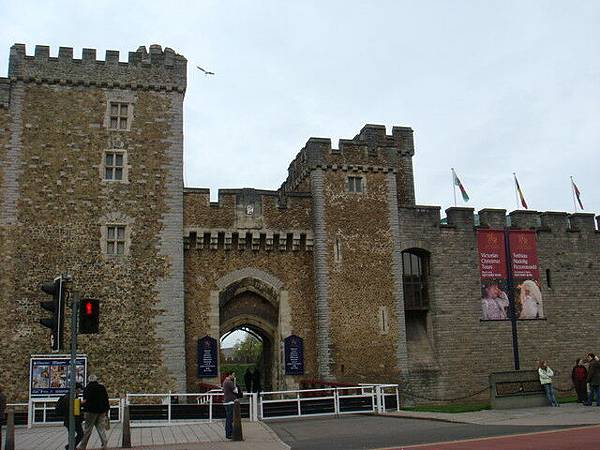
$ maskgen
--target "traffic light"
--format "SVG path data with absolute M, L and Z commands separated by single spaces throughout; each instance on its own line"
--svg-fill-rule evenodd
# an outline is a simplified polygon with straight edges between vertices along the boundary
M 51 347 L 53 351 L 60 351 L 63 347 L 64 314 L 65 304 L 65 283 L 61 275 L 52 281 L 40 284 L 40 289 L 47 294 L 52 295 L 52 300 L 46 300 L 41 302 L 41 307 L 46 310 L 52 312 L 52 317 L 40 319 L 40 323 L 51 330 Z
M 99 332 L 99 303 L 98 299 L 83 299 L 80 304 L 79 325 L 79 334 L 93 334 Z

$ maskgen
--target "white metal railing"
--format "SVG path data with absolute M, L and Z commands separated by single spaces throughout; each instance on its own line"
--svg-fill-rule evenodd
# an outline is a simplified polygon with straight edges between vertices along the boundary
M 322 388 L 261 392 L 259 400 L 259 418 L 263 420 L 307 416 L 316 416 L 350 414 L 360 412 L 372 412 L 383 413 L 386 409 L 386 398 L 395 397 L 395 408 L 399 410 L 399 390 L 397 384 L 362 384 L 355 386 L 345 386 Z M 351 399 L 359 400 L 353 403 Z M 275 407 L 269 408 L 269 404 Z
M 217 418 L 215 412 L 216 408 L 224 408 L 222 400 L 223 394 L 222 389 L 215 389 L 205 393 L 175 393 L 171 392 L 165 393 L 128 393 L 125 398 L 125 403 L 131 406 L 139 405 L 142 406 L 153 406 L 166 407 L 166 417 L 156 419 L 155 417 L 135 420 L 131 419 L 132 414 L 130 409 L 130 420 L 131 426 L 160 426 L 169 425 L 175 423 L 179 424 L 203 422 L 212 422 L 218 420 L 224 420 L 224 410 L 223 413 L 223 418 Z M 199 413 L 201 407 L 207 407 L 206 418 L 186 418 L 182 419 L 174 418 L 173 410 L 180 405 L 186 405 L 193 411 L 195 408 Z M 257 404 L 257 393 L 245 393 L 244 398 L 249 405 L 249 421 L 258 421 Z M 180 403 L 183 397 L 185 403 Z
M 258 393 L 245 393 L 242 403 L 248 404 L 248 420 L 253 421 L 308 416 L 317 416 L 350 414 L 360 412 L 375 412 L 381 414 L 392 407 L 398 411 L 400 407 L 399 384 L 359 384 L 355 386 L 346 386 L 278 391 L 269 391 Z M 125 404 L 132 406 L 156 406 L 160 407 L 158 419 L 155 410 L 153 418 L 131 420 L 132 426 L 162 426 L 174 423 L 181 424 L 185 423 L 212 422 L 223 419 L 214 411 L 223 408 L 222 401 L 223 393 L 221 389 L 214 389 L 205 393 L 129 393 L 123 398 L 110 399 L 111 416 L 117 415 L 116 421 L 121 421 Z M 58 396 L 49 398 L 31 398 L 28 403 L 14 403 L 7 405 L 27 411 L 27 423 L 29 428 L 36 424 L 62 424 L 63 421 L 51 420 Z M 178 405 L 185 405 L 198 416 L 207 416 L 203 417 L 180 418 L 174 417 L 173 411 Z M 206 413 L 201 412 L 206 407 Z M 165 415 L 162 419 L 160 413 Z
M 60 397 L 45 397 L 41 398 L 30 398 L 28 403 L 19 405 L 25 405 L 27 410 L 27 425 L 30 429 L 33 425 L 40 424 L 58 424 L 62 425 L 62 420 L 49 420 L 50 412 L 54 412 L 56 403 Z M 109 400 L 110 408 L 111 412 L 116 411 L 117 415 L 117 419 L 112 421 L 120 422 L 122 417 L 122 403 L 120 398 L 114 398 Z M 41 413 L 41 420 L 37 419 Z

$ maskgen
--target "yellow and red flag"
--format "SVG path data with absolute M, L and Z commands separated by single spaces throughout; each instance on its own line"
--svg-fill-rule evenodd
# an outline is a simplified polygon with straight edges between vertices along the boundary
M 516 190 L 518 194 L 520 201 L 521 205 L 526 209 L 528 209 L 528 206 L 525 199 L 516 176 L 517 175 L 513 173 L 516 186 Z

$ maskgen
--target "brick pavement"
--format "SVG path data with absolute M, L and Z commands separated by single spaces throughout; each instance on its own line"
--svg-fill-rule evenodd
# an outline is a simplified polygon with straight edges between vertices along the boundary
M 223 422 L 212 423 L 191 423 L 167 426 L 137 427 L 131 429 L 132 446 L 137 449 L 195 449 L 199 448 L 212 450 L 231 449 L 260 450 L 288 450 L 289 446 L 283 443 L 269 427 L 261 422 L 243 422 L 244 442 L 235 442 L 229 441 L 224 438 Z M 24 427 L 17 427 L 15 437 L 17 450 L 63 450 L 67 440 L 67 433 L 64 427 L 56 425 L 38 426 L 31 429 Z M 109 441 L 109 448 L 120 448 L 122 433 L 121 424 L 113 424 L 107 434 Z M 101 444 L 96 431 L 94 431 L 88 445 L 88 449 L 99 448 Z

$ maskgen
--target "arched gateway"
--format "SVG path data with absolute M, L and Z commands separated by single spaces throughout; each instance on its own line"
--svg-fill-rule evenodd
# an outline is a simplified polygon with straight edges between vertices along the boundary
M 219 337 L 238 329 L 249 329 L 262 340 L 262 355 L 260 369 L 263 379 L 263 389 L 268 390 L 281 387 L 283 382 L 280 350 L 282 337 L 280 329 L 280 303 L 284 284 L 272 275 L 256 269 L 248 268 L 230 273 L 216 282 L 219 288 Z
M 272 274 L 252 267 L 246 267 L 229 273 L 216 280 L 209 296 L 208 309 L 209 335 L 219 342 L 222 336 L 238 329 L 247 329 L 260 338 L 263 347 L 260 368 L 262 378 L 263 390 L 278 389 L 286 385 L 283 371 L 281 350 L 283 339 L 291 334 L 288 295 L 283 282 Z M 219 384 L 221 371 L 219 362 L 219 377 L 201 379 L 202 383 Z

